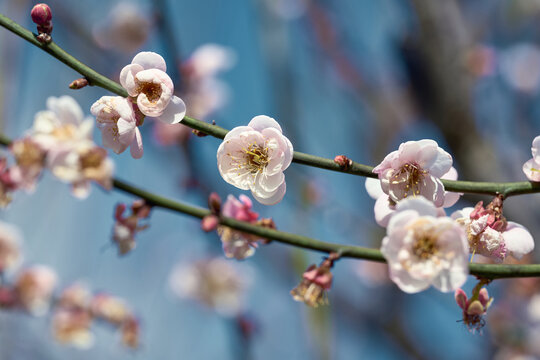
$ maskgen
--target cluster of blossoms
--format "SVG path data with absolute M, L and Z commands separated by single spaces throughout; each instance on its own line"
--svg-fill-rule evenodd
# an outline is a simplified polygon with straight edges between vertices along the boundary
M 261 115 L 253 118 L 247 126 L 236 127 L 227 133 L 217 152 L 217 160 L 219 172 L 225 181 L 243 190 L 251 190 L 253 196 L 256 200 L 265 205 L 272 205 L 282 201 L 286 191 L 286 185 L 283 171 L 289 167 L 293 157 L 293 147 L 290 141 L 283 135 L 280 125 L 273 119 L 267 116 Z
M 119 299 L 106 294 L 98 294 L 91 296 L 89 291 L 83 286 L 79 284 L 72 285 L 64 290 L 58 298 L 53 295 L 59 279 L 51 267 L 41 265 L 35 265 L 24 268 L 15 274 L 11 283 L 7 282 L 5 275 L 16 267 L 21 261 L 20 243 L 22 242 L 20 232 L 11 225 L 0 222 L 0 274 L 2 278 L 0 285 L 0 309 L 21 310 L 35 316 L 44 316 L 52 309 L 52 328 L 55 338 L 62 343 L 68 343 L 81 348 L 89 348 L 93 342 L 93 337 L 90 329 L 93 319 L 103 320 L 114 325 L 121 331 L 122 341 L 126 346 L 133 348 L 138 346 L 139 323 L 123 301 Z
M 231 195 L 228 196 L 224 204 L 221 206 L 221 200 L 216 193 L 212 193 L 209 197 L 209 206 L 212 213 L 204 218 L 201 223 L 201 227 L 208 232 L 216 229 L 221 239 L 223 250 L 226 257 L 241 260 L 251 256 L 254 254 L 259 242 L 265 243 L 269 241 L 256 235 L 247 233 L 225 226 L 219 224 L 219 217 L 222 216 L 268 228 L 275 229 L 275 225 L 272 219 L 259 219 L 259 214 L 252 210 L 252 201 L 246 195 L 240 195 L 238 199 Z
M 124 214 L 127 208 L 125 204 L 119 204 L 116 206 L 114 215 L 115 223 L 113 227 L 113 234 L 112 239 L 118 248 L 119 255 L 125 255 L 136 247 L 135 234 L 145 229 L 150 225 L 146 224 L 141 225 L 139 221 L 149 219 L 151 207 L 146 204 L 144 200 L 135 200 L 131 206 L 131 215 L 125 216 Z
M 112 187 L 112 178 L 114 167 L 112 160 L 107 157 L 107 152 L 93 142 L 91 136 L 93 124 L 92 119 L 85 119 L 82 110 L 75 100 L 67 95 L 59 98 L 51 97 L 47 99 L 47 110 L 41 111 L 36 114 L 33 126 L 23 138 L 16 140 L 10 145 L 9 149 L 16 163 L 8 168 L 6 159 L 0 159 L 0 197 L 2 205 L 7 205 L 11 198 L 11 192 L 20 189 L 32 192 L 44 168 L 49 169 L 55 177 L 64 182 L 71 184 L 73 194 L 79 198 L 86 198 L 90 191 L 90 182 L 93 181 L 108 190 Z
M 205 44 L 194 50 L 190 57 L 183 62 L 180 66 L 181 77 L 182 81 L 181 96 L 189 106 L 188 115 L 201 120 L 210 120 L 209 117 L 225 105 L 228 99 L 229 89 L 225 83 L 217 77 L 219 73 L 230 69 L 235 64 L 235 53 L 231 49 L 215 44 Z M 168 146 L 185 142 L 188 138 L 192 130 L 185 126 L 173 126 L 159 121 L 155 123 L 153 130 L 155 138 L 160 145 Z
M 94 340 L 93 335 L 91 330 L 92 324 L 95 320 L 103 321 L 115 327 L 120 332 L 122 344 L 130 348 L 137 348 L 139 345 L 139 323 L 125 302 L 121 299 L 105 293 L 99 293 L 92 295 L 87 287 L 79 283 L 76 283 L 63 290 L 56 303 L 55 310 L 52 317 L 52 322 L 53 332 L 57 340 L 62 343 L 67 343 L 83 349 L 90 348 L 93 344 Z
M 498 196 L 485 209 L 481 200 L 474 208 L 468 207 L 453 213 L 452 216 L 466 231 L 467 236 L 471 253 L 485 256 L 500 262 L 504 260 L 508 254 L 518 259 L 524 255 L 530 253 L 534 248 L 534 240 L 528 230 L 521 225 L 514 222 L 510 222 L 506 220 L 502 213 L 503 205 L 502 197 Z
M 96 118 L 97 123 L 102 135 L 103 146 L 110 148 L 117 154 L 121 153 L 130 147 L 131 155 L 135 158 L 140 158 L 143 154 L 142 138 L 138 126 L 142 125 L 145 116 L 156 118 L 168 124 L 177 124 L 185 117 L 186 107 L 182 99 L 174 95 L 174 84 L 166 72 L 166 65 L 164 59 L 158 54 L 151 52 L 141 52 L 134 57 L 131 63 L 123 68 L 120 74 L 120 82 L 129 94 L 128 98 L 108 96 L 102 97 L 92 105 L 91 112 Z
M 176 266 L 171 273 L 169 279 L 169 284 L 174 294 L 181 298 L 185 298 L 198 301 L 225 316 L 237 316 L 241 313 L 243 306 L 244 292 L 251 282 L 250 269 L 244 264 L 235 264 L 220 258 L 211 258 L 213 259 L 201 260 L 191 263 L 182 263 Z

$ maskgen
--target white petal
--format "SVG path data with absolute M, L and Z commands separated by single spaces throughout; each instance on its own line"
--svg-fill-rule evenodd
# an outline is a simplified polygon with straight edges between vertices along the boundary
M 166 65 L 165 61 L 162 56 L 154 52 L 140 52 L 132 59 L 132 64 L 136 64 L 140 65 L 145 69 L 150 69 L 154 68 L 166 72 Z
M 258 115 L 260 116 L 256 116 L 249 122 L 248 126 L 258 131 L 261 131 L 266 128 L 273 128 L 277 129 L 282 134 L 282 130 L 280 126 L 275 119 L 272 118 L 265 115 Z
M 143 148 L 142 137 L 140 132 L 138 128 L 135 128 L 135 135 L 130 146 L 130 152 L 132 157 L 136 159 L 142 158 L 143 154 Z
M 526 228 L 519 224 L 514 222 L 508 222 L 507 230 L 503 232 L 503 236 L 507 250 L 509 251 L 511 255 L 518 259 L 524 255 L 530 253 L 534 248 L 534 240 L 530 232 Z
M 365 185 L 365 187 L 370 197 L 374 199 L 377 199 L 385 194 L 381 187 L 380 180 L 372 178 L 366 178 Z
M 159 120 L 168 124 L 174 124 L 178 123 L 182 121 L 186 114 L 186 106 L 183 100 L 177 96 L 173 96 L 173 97 L 163 112 L 158 118 Z
M 255 199 L 259 202 L 264 205 L 273 205 L 279 203 L 283 198 L 285 194 L 286 190 L 286 185 L 285 180 L 281 185 L 276 191 L 273 195 L 267 198 L 263 198 L 259 197 L 256 193 L 252 191 L 252 194 Z

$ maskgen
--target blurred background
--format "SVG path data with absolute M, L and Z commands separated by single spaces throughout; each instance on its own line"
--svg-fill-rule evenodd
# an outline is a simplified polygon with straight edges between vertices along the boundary
M 51 0 L 55 42 L 79 59 L 113 80 L 139 50 L 162 53 L 178 93 L 186 102 L 189 115 L 229 128 L 247 124 L 254 115 L 264 114 L 276 118 L 296 150 L 330 158 L 342 153 L 361 163 L 375 165 L 403 141 L 433 138 L 452 155 L 461 180 L 524 181 L 521 165 L 530 158 L 530 143 L 540 132 L 540 1 L 536 0 L 337 0 L 240 0 L 72 1 Z M 482 335 L 471 334 L 460 321 L 461 312 L 452 295 L 430 290 L 411 296 L 401 292 L 388 279 L 383 265 L 347 259 L 337 262 L 329 306 L 312 309 L 293 301 L 289 293 L 310 263 L 320 263 L 322 254 L 300 250 L 277 243 L 259 247 L 254 256 L 241 262 L 224 258 L 218 235 L 202 233 L 198 220 L 159 209 L 153 210 L 148 229 L 137 235 L 137 248 L 121 258 L 111 243 L 114 206 L 120 202 L 130 203 L 132 198 L 93 186 L 91 197 L 81 202 L 71 195 L 68 186 L 45 174 L 34 194 L 18 193 L 9 208 L 1 212 L 0 218 L 19 227 L 24 237 L 24 264 L 47 264 L 57 271 L 61 288 L 81 279 L 94 291 L 107 291 L 125 299 L 141 321 L 141 349 L 124 349 L 113 329 L 94 326 L 95 345 L 86 351 L 54 342 L 49 319 L 0 310 L 0 359 L 405 359 L 540 359 L 540 305 L 531 301 L 540 290 L 538 279 L 500 280 L 488 287 L 495 300 Z M 337 243 L 379 247 L 385 231 L 373 221 L 373 201 L 364 190 L 364 179 L 293 164 L 286 172 L 288 191 L 282 203 L 269 207 L 254 203 L 254 210 L 274 220 L 278 229 Z M 220 141 L 211 137 L 198 138 L 180 124 L 172 130 L 147 120 L 142 128 L 145 150 L 142 160 L 112 153 L 117 177 L 165 196 L 204 206 L 211 190 L 224 197 L 242 192 L 224 182 L 217 171 L 215 154 Z M 95 86 L 73 91 L 67 85 L 80 76 L 66 66 L 6 30 L 0 28 L 0 122 L 3 132 L 13 138 L 22 136 L 50 96 L 72 95 L 89 116 L 92 103 L 109 92 Z M 220 257 L 220 268 L 235 280 L 234 307 L 226 311 L 215 305 L 221 299 L 178 297 L 173 284 L 186 281 L 191 269 L 205 266 Z M 505 215 L 539 236 L 540 195 L 509 198 L 505 203 Z M 36 32 L 28 14 L 36 1 L 0 0 L 0 12 Z M 488 197 L 465 196 L 452 210 L 472 205 Z M 195 63 L 208 71 L 200 77 Z M 472 276 L 466 287 L 468 293 L 475 284 Z M 100 133 L 95 129 L 95 142 L 101 144 Z M 523 261 L 539 262 L 537 254 Z

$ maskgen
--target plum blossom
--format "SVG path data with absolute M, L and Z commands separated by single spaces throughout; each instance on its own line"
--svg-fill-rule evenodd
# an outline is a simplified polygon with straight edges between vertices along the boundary
M 300 301 L 311 307 L 316 307 L 328 304 L 328 299 L 326 293 L 331 287 L 333 278 L 331 271 L 335 261 L 340 257 L 335 253 L 331 253 L 318 267 L 314 264 L 308 267 L 302 276 L 303 278 L 300 284 L 292 290 L 290 293 L 295 301 Z
M 0 156 L 0 207 L 3 208 L 7 207 L 11 203 L 12 197 L 12 193 L 18 189 L 21 177 L 19 172 L 15 171 L 13 167 L 8 167 L 6 158 Z
M 94 316 L 116 325 L 120 325 L 128 319 L 132 317 L 132 314 L 126 303 L 123 299 L 104 293 L 99 293 L 94 296 L 91 301 L 90 306 L 91 311 Z
M 394 151 L 387 155 L 383 161 L 377 166 L 372 171 L 378 175 L 383 192 L 388 195 L 393 202 L 397 202 L 409 196 L 421 196 L 433 202 L 437 208 L 444 205 L 445 199 L 445 194 L 444 187 L 440 179 L 444 175 L 450 171 L 452 166 L 452 156 L 439 147 L 437 143 L 432 140 L 424 139 L 417 141 L 409 141 L 401 144 L 398 150 Z
M 81 349 L 87 349 L 93 346 L 94 341 L 94 337 L 91 331 L 92 320 L 92 315 L 84 309 L 69 309 L 59 308 L 54 313 L 52 317 L 52 329 L 55 339 L 61 343 L 70 344 Z
M 62 96 L 58 98 L 54 97 L 49 97 L 46 102 L 47 110 L 41 111 L 36 114 L 34 119 L 34 123 L 29 135 L 31 136 L 32 140 L 41 146 L 43 150 L 48 151 L 59 145 L 71 145 L 86 142 L 92 143 L 93 120 L 90 118 L 85 118 L 82 110 L 78 103 L 70 96 Z
M 528 179 L 535 182 L 540 182 L 540 136 L 536 136 L 533 141 L 531 150 L 533 158 L 524 163 L 523 167 L 523 171 Z
M 120 154 L 129 147 L 132 157 L 137 159 L 143 156 L 143 150 L 142 137 L 138 127 L 143 121 L 144 115 L 137 110 L 131 100 L 126 98 L 109 96 L 103 96 L 91 106 L 91 112 L 96 118 L 98 130 L 101 130 L 103 146 L 112 149 L 116 154 Z
M 282 133 L 281 127 L 275 120 L 267 116 L 261 115 L 253 118 L 247 126 L 239 126 L 228 132 L 217 151 L 217 159 L 219 172 L 225 181 L 243 190 L 251 190 L 253 196 L 256 200 L 265 205 L 272 205 L 281 201 L 286 191 L 285 178 L 283 172 L 291 163 L 293 155 L 293 147 L 291 143 Z
M 521 225 L 514 222 L 509 222 L 502 214 L 502 197 L 496 197 L 487 207 L 483 208 L 483 203 L 481 200 L 474 208 L 468 207 L 457 211 L 452 214 L 452 218 L 465 229 L 467 235 L 470 251 L 474 254 L 486 256 L 500 262 L 502 261 L 509 255 L 519 259 L 524 255 L 530 253 L 534 248 L 534 241 L 532 236 L 526 228 Z
M 9 224 L 0 221 L 0 273 L 2 273 L 13 268 L 20 263 L 22 256 L 21 252 L 20 247 L 22 236 L 17 228 Z
M 375 219 L 378 224 L 383 227 L 386 227 L 391 217 L 394 213 L 396 204 L 388 195 L 383 192 L 380 181 L 372 178 L 366 178 L 365 185 L 367 191 L 370 196 L 371 197 L 376 200 L 374 208 Z M 444 201 L 442 207 L 437 207 L 439 215 L 445 216 L 444 208 L 452 207 L 459 199 L 462 194 L 460 193 L 450 192 L 444 191 Z M 458 175 L 457 170 L 452 166 L 449 171 L 442 176 L 441 179 L 453 180 L 457 180 Z
M 53 174 L 59 179 L 72 185 L 72 192 L 74 196 L 83 199 L 89 195 L 90 189 L 90 181 L 94 181 L 107 190 L 112 189 L 112 178 L 114 169 L 114 165 L 111 159 L 107 157 L 107 150 L 90 143 L 84 142 L 71 147 L 64 146 L 60 146 L 49 152 L 47 158 L 48 166 Z
M 146 219 L 150 216 L 151 207 L 147 205 L 144 201 L 139 199 L 134 201 L 131 206 L 131 215 L 125 216 L 124 214 L 127 208 L 125 204 L 118 204 L 115 209 L 114 217 L 116 221 L 113 228 L 113 235 L 112 239 L 118 248 L 119 255 L 125 255 L 136 247 L 135 237 L 136 233 L 146 229 L 149 225 L 145 224 L 141 225 L 139 221 Z
M 463 311 L 463 320 L 466 326 L 472 331 L 479 331 L 485 324 L 483 317 L 493 302 L 493 298 L 489 296 L 488 292 L 486 288 L 480 288 L 477 286 L 473 291 L 473 296 L 469 299 L 464 291 L 460 288 L 455 291 L 455 299 L 457 304 Z
M 258 245 L 257 242 L 260 238 L 258 236 L 246 233 L 224 226 L 218 226 L 217 231 L 221 238 L 224 254 L 229 258 L 234 258 L 238 260 L 244 259 L 251 256 L 255 253 L 255 249 Z M 222 215 L 228 217 L 238 220 L 256 224 L 259 217 L 258 213 L 251 210 L 252 206 L 251 200 L 246 195 L 240 195 L 238 200 L 233 195 L 229 195 L 223 206 Z
M 12 169 L 12 174 L 15 178 L 19 188 L 23 188 L 27 191 L 33 191 L 45 165 L 46 151 L 36 142 L 30 137 L 26 137 L 24 138 L 13 141 L 10 147 L 10 151 L 14 157 L 16 164 Z
M 127 91 L 129 95 L 133 98 L 142 114 L 156 118 L 166 123 L 171 124 L 179 123 L 184 118 L 186 111 L 186 106 L 182 99 L 173 95 L 174 90 L 174 86 L 172 81 L 166 73 L 166 65 L 164 60 L 159 54 L 151 52 L 139 52 L 133 59 L 131 64 L 125 66 L 120 73 L 120 83 Z
M 235 316 L 241 313 L 244 303 L 243 299 L 245 291 L 251 282 L 250 269 L 244 264 L 235 264 L 221 258 L 214 258 L 206 260 L 200 260 L 190 264 L 186 263 L 182 263 L 176 266 L 171 273 L 169 279 L 169 285 L 174 294 L 181 298 L 186 298 L 196 300 L 213 309 L 220 314 L 226 316 Z
M 128 2 L 120 2 L 114 6 L 105 18 L 94 26 L 92 32 L 96 42 L 101 48 L 131 53 L 139 49 L 146 41 L 150 30 L 151 24 L 149 17 L 135 4 Z
M 462 228 L 449 217 L 437 217 L 437 210 L 432 202 L 419 196 L 400 201 L 396 206 L 396 211 L 390 220 L 387 229 L 387 236 L 383 239 L 381 251 L 388 263 L 390 277 L 403 292 L 414 293 L 424 290 L 431 285 L 444 292 L 456 290 L 466 281 L 468 273 L 468 250 L 467 239 Z
M 45 315 L 48 309 L 52 294 L 57 282 L 57 277 L 54 271 L 49 267 L 41 265 L 37 265 L 32 267 L 24 269 L 18 276 L 15 282 L 15 289 L 19 303 L 28 311 L 34 315 L 39 316 Z

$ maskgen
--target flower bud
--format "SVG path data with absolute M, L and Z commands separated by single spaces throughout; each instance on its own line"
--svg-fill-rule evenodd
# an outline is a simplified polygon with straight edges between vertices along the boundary
M 39 26 L 45 26 L 49 25 L 49 24 L 52 19 L 52 13 L 50 8 L 47 4 L 41 3 L 34 6 L 31 11 L 31 17 L 33 22 Z
M 219 224 L 219 220 L 217 216 L 213 215 L 208 215 L 203 218 L 201 222 L 201 226 L 202 230 L 206 232 L 210 232 L 216 229 Z
M 217 193 L 213 192 L 209 195 L 208 202 L 208 204 L 209 208 L 212 213 L 212 214 L 219 215 L 221 210 L 221 199 Z
M 74 80 L 69 86 L 70 89 L 78 90 L 88 85 L 89 83 L 87 79 L 85 78 L 79 78 L 81 79 Z
M 353 161 L 344 155 L 339 155 L 334 158 L 334 162 L 339 165 L 342 169 L 347 170 L 349 170 L 352 165 Z

